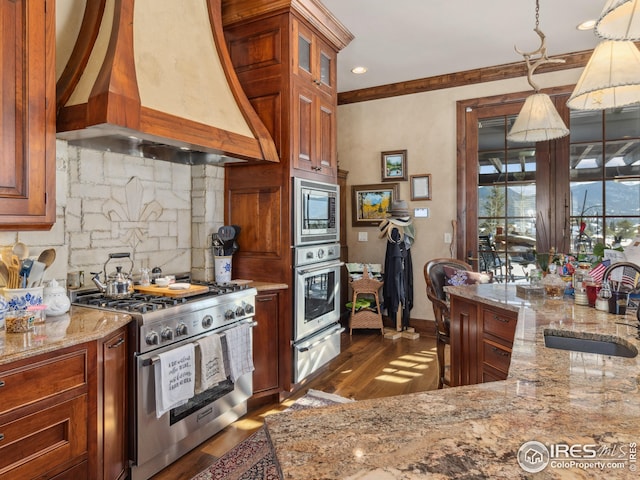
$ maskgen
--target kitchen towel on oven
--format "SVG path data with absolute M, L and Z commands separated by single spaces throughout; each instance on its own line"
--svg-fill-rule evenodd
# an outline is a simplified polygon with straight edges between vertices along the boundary
M 251 345 L 251 324 L 242 324 L 225 331 L 225 338 L 227 347 L 229 374 L 232 382 L 236 382 L 239 377 L 254 370 Z
M 158 355 L 159 361 L 155 363 L 156 414 L 158 419 L 166 412 L 187 402 L 190 398 L 194 396 L 195 372 L 195 348 L 193 343 L 190 343 Z
M 196 361 L 196 373 L 195 394 L 201 393 L 225 380 L 227 376 L 224 365 L 224 360 L 221 339 L 216 333 L 197 340 Z

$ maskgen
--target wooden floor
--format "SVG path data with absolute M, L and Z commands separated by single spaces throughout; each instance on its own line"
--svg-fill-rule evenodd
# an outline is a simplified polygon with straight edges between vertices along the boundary
M 315 377 L 283 403 L 264 405 L 250 412 L 245 416 L 193 450 L 171 465 L 151 478 L 154 480 L 188 480 L 203 470 L 230 449 L 247 437 L 262 425 L 264 416 L 284 410 L 310 388 L 336 394 L 357 400 L 383 397 L 437 389 L 437 364 L 434 338 L 422 336 L 416 340 L 403 339 L 393 340 L 384 339 L 379 331 L 365 330 L 355 330 L 351 337 L 347 334 L 342 335 L 341 354 L 331 362 L 328 368 L 321 374 Z

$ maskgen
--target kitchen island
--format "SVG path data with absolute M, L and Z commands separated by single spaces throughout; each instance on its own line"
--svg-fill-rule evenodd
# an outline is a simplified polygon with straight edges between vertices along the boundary
M 579 331 L 593 336 L 616 337 L 635 348 L 640 347 L 636 328 L 615 322 L 636 323 L 635 316 L 616 316 L 587 307 L 575 306 L 569 297 L 563 300 L 537 299 L 525 300 L 517 297 L 515 287 L 502 284 L 448 287 L 449 294 L 519 313 L 507 380 L 379 399 L 367 400 L 319 409 L 305 410 L 269 416 L 265 420 L 285 479 L 320 479 L 525 478 L 532 476 L 518 462 L 518 450 L 538 455 L 539 442 L 553 454 L 540 464 L 533 457 L 528 469 L 547 465 L 536 477 L 543 478 L 636 478 L 637 457 L 636 446 L 640 438 L 640 357 L 628 358 L 545 348 L 543 333 L 545 328 L 571 335 Z

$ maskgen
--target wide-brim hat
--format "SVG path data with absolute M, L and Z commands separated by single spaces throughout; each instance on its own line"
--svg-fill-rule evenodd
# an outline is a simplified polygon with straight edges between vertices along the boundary
M 397 225 L 407 225 L 411 223 L 411 215 L 407 205 L 406 201 L 402 200 L 396 200 L 398 201 L 393 201 L 390 209 L 388 212 L 388 221 Z
M 402 200 L 392 201 L 391 209 L 387 212 L 389 216 L 399 218 L 410 217 L 410 212 L 407 205 L 406 201 Z

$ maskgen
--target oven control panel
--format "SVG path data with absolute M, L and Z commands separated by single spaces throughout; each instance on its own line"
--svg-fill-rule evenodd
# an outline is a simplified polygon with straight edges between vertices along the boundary
M 307 265 L 336 260 L 340 258 L 340 243 L 331 243 L 329 244 L 324 244 L 296 247 L 294 250 L 294 266 L 300 266 Z
M 165 315 L 148 322 L 144 322 L 140 327 L 140 337 L 138 349 L 138 353 L 145 353 L 189 338 L 210 331 L 229 326 L 239 321 L 253 317 L 255 310 L 255 289 L 248 295 L 246 291 L 239 295 L 232 294 L 226 295 L 224 300 L 212 305 L 186 312 L 177 312 L 173 315 L 170 314 L 171 310 L 165 310 Z

